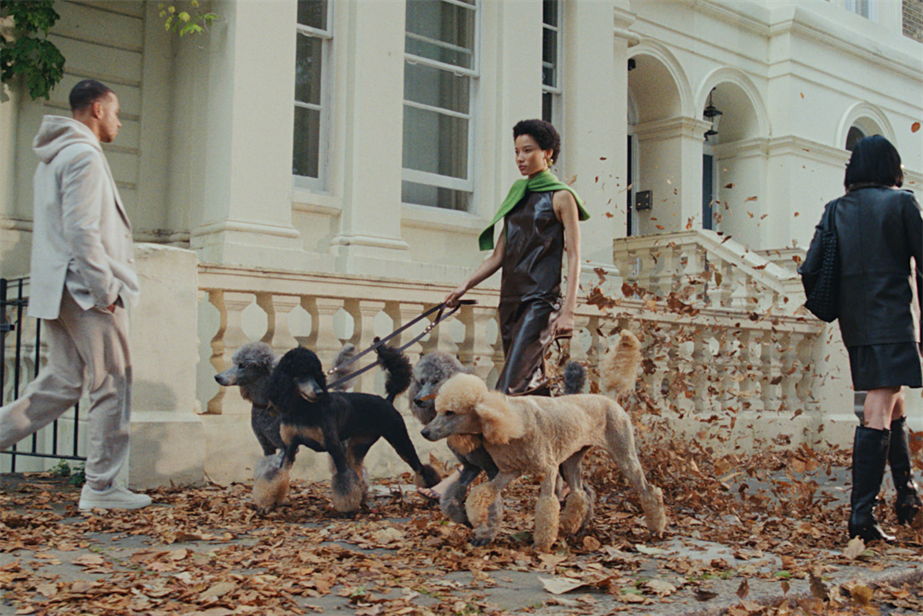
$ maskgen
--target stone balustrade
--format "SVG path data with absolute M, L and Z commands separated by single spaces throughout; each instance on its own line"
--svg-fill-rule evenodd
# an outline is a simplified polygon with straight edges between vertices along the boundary
M 642 335 L 645 359 L 642 380 L 653 404 L 701 414 L 723 409 L 760 411 L 815 410 L 819 405 L 811 394 L 814 380 L 814 345 L 824 326 L 813 318 L 795 315 L 793 305 L 802 301 L 789 292 L 790 277 L 784 270 L 717 238 L 693 233 L 615 242 L 625 256 L 618 261 L 624 272 L 628 258 L 642 263 L 640 278 L 625 277 L 622 297 L 604 296 L 598 287 L 587 290 L 579 302 L 570 357 L 589 365 L 591 383 L 596 382 L 595 365 L 618 331 L 626 327 Z M 352 342 L 361 350 L 442 300 L 450 287 L 352 276 L 269 272 L 204 265 L 199 266 L 201 300 L 219 311 L 215 331 L 202 332 L 211 342 L 210 375 L 227 367 L 234 350 L 250 340 L 263 340 L 280 353 L 298 344 L 314 349 L 327 367 L 344 342 Z M 412 361 L 437 348 L 455 353 L 491 384 L 504 361 L 496 317 L 497 290 L 476 289 L 467 296 L 479 300 L 476 306 L 466 306 L 406 352 Z M 208 414 L 230 413 L 223 390 L 206 402 Z M 372 370 L 355 387 L 361 391 L 374 391 L 376 375 Z M 423 323 L 400 336 L 405 342 L 425 327 Z M 261 324 L 244 333 L 246 317 Z M 661 292 L 656 294 L 641 286 L 642 281 Z
M 803 303 L 801 284 L 796 272 L 744 247 L 730 238 L 708 230 L 693 231 L 638 237 L 621 238 L 614 241 L 614 263 L 626 280 L 636 284 L 643 289 L 662 297 L 672 296 L 695 304 L 761 313 L 770 311 L 776 314 L 793 314 Z

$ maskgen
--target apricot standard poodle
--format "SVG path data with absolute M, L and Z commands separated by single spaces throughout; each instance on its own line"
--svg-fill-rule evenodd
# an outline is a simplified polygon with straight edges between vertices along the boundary
M 661 490 L 647 482 L 636 452 L 631 421 L 627 413 L 612 397 L 594 394 L 577 394 L 554 398 L 535 396 L 511 397 L 489 390 L 483 380 L 470 374 L 457 374 L 442 385 L 436 398 L 436 416 L 423 431 L 424 436 L 433 441 L 455 435 L 481 435 L 484 447 L 500 470 L 491 480 L 474 488 L 466 500 L 467 516 L 474 529 L 473 544 L 482 545 L 489 543 L 499 531 L 499 520 L 488 512 L 498 508 L 502 490 L 520 475 L 527 474 L 542 478 L 535 514 L 534 548 L 538 551 L 549 551 L 558 535 L 559 524 L 564 535 L 574 534 L 591 517 L 594 496 L 581 477 L 581 461 L 592 446 L 604 447 L 620 470 L 639 493 L 648 528 L 659 534 L 668 524 Z M 634 334 L 625 329 L 616 348 L 605 356 L 600 367 L 602 388 L 608 392 L 623 393 L 634 387 L 640 362 L 640 343 Z M 571 490 L 562 513 L 554 490 L 559 464 Z

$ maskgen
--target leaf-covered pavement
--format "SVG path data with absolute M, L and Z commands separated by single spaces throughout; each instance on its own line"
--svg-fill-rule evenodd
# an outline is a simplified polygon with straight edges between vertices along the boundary
M 446 521 L 436 506 L 401 488 L 411 477 L 376 483 L 368 508 L 353 517 L 342 517 L 331 508 L 325 483 L 297 484 L 287 505 L 263 517 L 249 503 L 249 487 L 241 485 L 162 489 L 151 494 L 158 505 L 134 512 L 76 512 L 78 490 L 49 477 L 6 477 L 0 485 L 0 614 L 201 615 L 342 613 L 361 615 L 438 614 L 607 614 L 619 612 L 651 614 L 725 613 L 735 616 L 764 615 L 923 614 L 923 585 L 919 582 L 923 552 L 920 529 L 895 528 L 889 506 L 879 508 L 886 525 L 896 529 L 901 544 L 893 547 L 847 544 L 845 535 L 847 452 L 835 450 L 760 451 L 751 455 L 714 456 L 705 448 L 648 429 L 642 436 L 642 460 L 652 482 L 663 488 L 672 519 L 665 537 L 651 537 L 645 527 L 635 495 L 602 453 L 589 456 L 587 472 L 599 498 L 595 518 L 587 532 L 558 542 L 552 554 L 536 554 L 530 546 L 537 482 L 528 478 L 506 492 L 504 528 L 495 544 L 477 549 L 468 544 L 469 530 Z

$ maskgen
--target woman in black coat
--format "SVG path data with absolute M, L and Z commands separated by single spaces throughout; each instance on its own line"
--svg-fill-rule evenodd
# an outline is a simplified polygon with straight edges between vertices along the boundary
M 895 509 L 899 523 L 911 523 L 923 505 L 913 480 L 902 387 L 920 388 L 923 384 L 921 374 L 920 315 L 914 305 L 911 259 L 916 263 L 916 288 L 921 289 L 923 261 L 923 215 L 912 192 L 900 189 L 903 179 L 899 154 L 890 142 L 878 135 L 861 139 L 854 148 L 845 176 L 846 194 L 825 206 L 833 210 L 840 261 L 838 311 L 841 334 L 848 351 L 854 390 L 867 392 L 864 407 L 864 425 L 856 428 L 853 453 L 851 511 L 848 526 L 850 538 L 858 536 L 866 540 L 894 540 L 879 527 L 873 512 L 887 463 L 890 467 L 897 494 Z M 821 256 L 820 225 L 805 259 L 805 270 Z

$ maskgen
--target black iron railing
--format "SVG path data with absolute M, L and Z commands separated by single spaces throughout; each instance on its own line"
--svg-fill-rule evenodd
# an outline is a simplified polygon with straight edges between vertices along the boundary
M 19 397 L 24 368 L 24 336 L 27 329 L 28 317 L 27 313 L 28 299 L 25 290 L 29 278 L 7 279 L 0 278 L 0 403 L 7 404 Z M 71 429 L 72 445 L 70 454 L 59 450 L 60 420 L 56 420 L 42 431 L 51 430 L 51 452 L 44 451 L 46 438 L 39 439 L 39 432 L 26 438 L 0 454 L 11 457 L 9 472 L 16 472 L 17 458 L 22 457 L 85 461 L 85 456 L 79 456 L 79 405 L 75 405 L 73 412 L 73 424 Z M 41 364 L 41 320 L 35 319 L 34 324 L 34 372 L 32 378 L 37 377 Z M 11 386 L 7 395 L 7 378 L 12 377 Z

